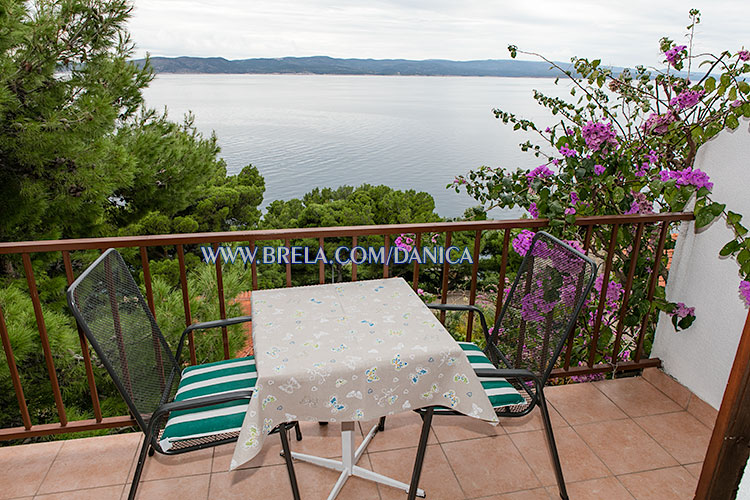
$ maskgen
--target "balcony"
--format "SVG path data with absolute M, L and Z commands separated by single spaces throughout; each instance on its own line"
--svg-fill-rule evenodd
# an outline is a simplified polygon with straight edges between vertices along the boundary
M 676 500 L 692 499 L 710 436 L 716 411 L 654 367 L 639 377 L 555 386 L 548 393 L 557 440 L 570 497 L 577 500 L 597 499 Z M 537 413 L 522 419 L 503 419 L 497 428 L 467 417 L 435 418 L 421 483 L 430 500 L 482 499 L 489 500 L 558 499 L 553 471 L 547 452 Z M 115 499 L 127 497 L 127 479 L 133 468 L 141 434 L 133 433 L 0 448 L 0 498 L 75 499 Z M 260 455 L 237 471 L 227 472 L 233 444 L 172 457 L 156 455 L 148 460 L 138 498 L 182 499 L 187 498 L 267 500 L 290 498 L 290 492 L 277 436 L 271 438 Z M 388 419 L 386 431 L 377 435 L 360 463 L 408 483 L 422 421 L 415 414 L 405 413 Z M 334 457 L 341 452 L 337 425 L 302 424 L 304 440 L 291 442 L 294 450 Z M 303 499 L 325 498 L 339 474 L 299 462 L 296 466 Z M 346 485 L 339 499 L 398 499 L 406 496 L 394 489 L 353 478 Z
M 51 412 L 42 416 L 26 396 L 32 390 L 10 342 L 10 312 L 0 309 L 0 334 L 17 407 L 17 424 L 0 428 L 0 441 L 43 441 L 54 435 L 94 431 L 111 435 L 0 447 L 0 498 L 120 498 L 127 495 L 127 483 L 142 434 L 115 430 L 133 425 L 133 419 L 100 403 L 106 379 L 81 334 L 77 358 L 90 402 L 89 415 L 71 416 L 66 388 L 70 377 L 61 377 L 45 312 L 49 305 L 40 298 L 35 271 L 57 257 L 70 283 L 92 251 L 110 248 L 129 249 L 129 261 L 141 282 L 149 305 L 159 321 L 166 320 L 159 308 L 162 300 L 152 281 L 153 252 L 174 257 L 178 274 L 172 289 L 178 298 L 182 327 L 196 320 L 198 304 L 215 300 L 222 318 L 242 297 L 226 293 L 224 278 L 228 264 L 219 261 L 213 266 L 214 292 L 198 292 L 189 286 L 189 254 L 198 255 L 197 245 L 241 243 L 252 247 L 270 242 L 287 247 L 300 243 L 324 247 L 326 241 L 348 242 L 352 247 L 379 238 L 387 249 L 398 234 L 413 233 L 417 245 L 433 233 L 446 248 L 462 234 L 473 244 L 473 265 L 456 270 L 448 263 L 435 267 L 382 265 L 382 276 L 402 275 L 417 289 L 431 277 L 439 282 L 435 300 L 479 304 L 480 261 L 486 250 L 486 234 L 496 234 L 502 243 L 495 256 L 500 266 L 494 295 L 485 300 L 495 309 L 501 304 L 507 275 L 512 273 L 511 237 L 516 230 L 545 228 L 547 220 L 505 220 L 169 235 L 9 243 L 0 243 L 0 254 L 13 255 L 22 266 L 34 318 L 53 405 Z M 591 305 L 591 316 L 568 340 L 548 391 L 560 454 L 571 498 L 678 499 L 692 498 L 718 412 L 658 368 L 662 361 L 649 353 L 658 317 L 648 306 L 635 323 L 626 321 L 630 310 L 651 299 L 665 268 L 674 225 L 694 218 L 691 213 L 606 217 L 581 217 L 576 221 L 584 248 L 600 260 L 600 274 L 612 277 L 615 255 L 646 259 L 648 271 L 640 299 L 635 289 L 636 265 L 619 278 L 624 292 L 616 309 L 606 313 L 607 277 Z M 537 414 L 521 419 L 505 419 L 495 428 L 467 418 L 435 418 L 421 484 L 430 499 L 519 499 L 556 498 L 555 482 Z M 234 472 L 227 472 L 233 444 L 174 457 L 154 456 L 148 460 L 138 498 L 287 498 L 291 495 L 275 436 L 260 456 Z M 420 422 L 416 414 L 406 413 L 389 418 L 385 432 L 376 436 L 361 463 L 401 480 L 408 480 L 417 444 Z M 196 363 L 211 355 L 227 358 L 251 349 L 245 334 L 224 330 L 214 340 L 197 334 L 189 339 L 189 363 Z M 311 422 L 302 424 L 303 442 L 293 442 L 293 449 L 333 457 L 340 453 L 338 425 L 323 427 Z M 299 463 L 298 478 L 304 498 L 325 498 L 337 474 Z M 401 492 L 352 478 L 339 498 L 402 498 Z M 258 264 L 247 265 L 247 290 L 263 288 L 264 280 Z M 293 286 L 301 268 L 288 263 L 279 268 L 285 286 Z M 462 338 L 471 339 L 477 332 L 475 317 L 461 318 Z M 331 278 L 323 263 L 307 277 L 321 283 Z M 360 280 L 365 269 L 354 264 L 345 270 L 343 279 Z M 617 235 L 627 230 L 641 243 L 621 248 Z M 593 248 L 594 234 L 604 235 L 605 248 Z M 215 344 L 215 351 L 200 350 L 206 342 Z

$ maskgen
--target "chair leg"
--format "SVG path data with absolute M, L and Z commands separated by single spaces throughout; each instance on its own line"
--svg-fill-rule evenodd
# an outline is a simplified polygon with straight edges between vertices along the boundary
M 295 432 L 295 436 L 297 441 L 301 441 L 303 437 L 302 436 L 301 430 L 299 424 L 299 422 L 295 422 L 294 424 Z
M 285 459 L 294 500 L 300 500 L 300 495 L 297 481 L 292 460 L 291 452 L 287 435 L 288 427 L 282 424 L 281 428 L 279 429 L 279 433 L 282 445 L 284 459 Z
M 385 430 L 385 427 L 386 417 L 384 416 L 380 418 L 378 425 L 378 431 L 381 432 Z
M 409 490 L 407 498 L 409 500 L 415 500 L 417 493 L 420 478 L 424 461 L 429 434 L 434 408 L 431 407 L 423 412 L 420 412 L 423 422 L 416 458 Z
M 544 425 L 547 440 L 555 471 L 560 497 L 563 500 L 568 500 L 568 497 L 560 461 L 554 437 L 552 426 L 546 401 L 542 390 L 538 390 L 539 405 Z
M 140 449 L 138 461 L 134 474 L 131 487 L 128 496 L 128 500 L 135 500 L 136 494 L 143 468 L 145 464 L 147 453 L 152 449 L 150 444 L 151 440 L 150 434 L 146 434 L 146 435 Z

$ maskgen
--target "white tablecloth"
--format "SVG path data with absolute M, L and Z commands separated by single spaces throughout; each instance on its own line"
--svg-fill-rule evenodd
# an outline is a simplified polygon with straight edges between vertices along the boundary
M 258 379 L 233 456 L 231 470 L 252 459 L 261 450 L 266 434 L 284 421 L 323 421 L 334 422 L 367 420 L 428 406 L 441 405 L 470 416 L 496 424 L 497 418 L 490 403 L 461 348 L 406 282 L 400 278 L 258 291 L 252 293 L 252 330 Z

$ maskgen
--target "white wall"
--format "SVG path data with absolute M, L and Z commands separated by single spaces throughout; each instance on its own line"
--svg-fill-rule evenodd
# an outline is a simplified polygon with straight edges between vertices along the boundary
M 719 257 L 719 251 L 734 235 L 721 218 L 696 235 L 693 222 L 682 224 L 674 255 L 666 292 L 669 300 L 695 306 L 697 319 L 689 329 L 675 333 L 669 318 L 663 312 L 658 324 L 651 356 L 662 358 L 664 370 L 705 401 L 718 409 L 748 311 L 739 295 L 738 289 L 740 280 L 737 263 L 732 259 Z M 715 201 L 728 204 L 726 208 L 745 215 L 744 225 L 750 226 L 750 120 L 744 119 L 735 131 L 726 130 L 700 148 L 695 166 L 708 173 L 714 185 L 712 197 Z
M 750 459 L 745 468 L 743 476 L 740 483 L 737 495 L 735 500 L 750 500 Z

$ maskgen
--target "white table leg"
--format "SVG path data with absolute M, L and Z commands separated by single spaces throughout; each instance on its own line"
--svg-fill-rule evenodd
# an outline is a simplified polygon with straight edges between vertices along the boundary
M 378 425 L 373 426 L 359 447 L 355 449 L 354 422 L 343 422 L 341 434 L 342 440 L 342 461 L 334 460 L 296 452 L 292 452 L 292 457 L 298 460 L 342 472 L 327 499 L 334 500 L 341 490 L 349 477 L 353 475 L 361 478 L 408 492 L 410 485 L 358 466 L 356 464 L 375 435 L 378 431 Z M 425 498 L 424 490 L 418 488 L 417 497 Z

